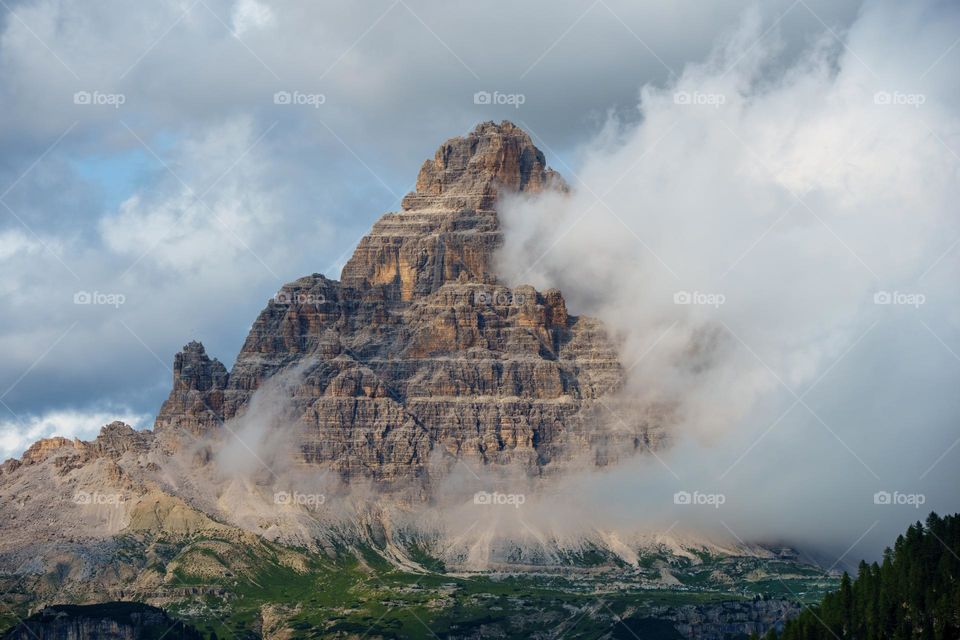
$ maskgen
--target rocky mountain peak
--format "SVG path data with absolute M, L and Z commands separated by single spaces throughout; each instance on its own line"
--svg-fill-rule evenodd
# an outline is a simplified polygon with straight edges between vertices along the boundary
M 93 454 L 117 459 L 127 451 L 137 451 L 142 452 L 148 450 L 153 435 L 149 432 L 141 432 L 134 429 L 129 425 L 121 421 L 115 421 L 102 427 L 96 439 L 88 447 Z
M 65 447 L 72 448 L 79 448 L 81 443 L 77 440 L 73 440 L 60 436 L 52 436 L 54 437 L 40 439 L 31 445 L 23 454 L 21 460 L 25 464 L 34 464 L 42 461 L 46 459 L 52 454 Z
M 425 161 L 417 178 L 416 191 L 403 199 L 403 210 L 436 209 L 445 211 L 466 209 L 481 210 L 490 209 L 499 191 L 540 191 L 551 183 L 563 184 L 558 174 L 547 168 L 544 155 L 534 144 L 527 133 L 509 121 L 498 124 L 491 121 L 481 123 L 468 135 L 449 139 L 438 148 L 433 159 Z
M 225 387 L 228 375 L 225 366 L 216 359 L 212 359 L 208 356 L 202 343 L 195 341 L 190 341 L 174 359 L 174 389 L 179 390 L 190 390 L 207 391 L 211 389 L 221 389 Z
M 202 343 L 192 340 L 174 357 L 173 372 L 173 387 L 170 396 L 161 408 L 156 424 L 157 428 L 161 429 L 166 426 L 165 415 L 186 413 L 192 416 L 188 427 L 195 432 L 201 432 L 217 423 L 222 403 L 222 392 L 227 386 L 229 375 L 225 366 L 218 360 L 208 356 Z
M 522 192 L 536 193 L 548 188 L 567 189 L 559 175 L 547 168 L 544 155 L 533 143 L 529 135 L 511 122 L 483 122 L 465 136 L 450 138 L 439 147 L 433 158 L 424 162 L 418 176 L 415 191 L 404 198 L 401 211 L 384 215 L 360 242 L 353 256 L 344 268 L 341 276 L 343 284 L 358 289 L 380 288 L 387 300 L 406 302 L 432 293 L 445 283 L 460 280 L 487 283 L 497 282 L 491 262 L 493 255 L 502 242 L 501 230 L 496 211 L 496 201 L 499 194 Z
M 221 432 L 223 423 L 248 412 L 255 393 L 262 389 L 284 416 L 275 422 L 293 434 L 298 462 L 336 470 L 342 476 L 388 481 L 430 480 L 428 462 L 435 453 L 485 464 L 518 464 L 533 476 L 555 468 L 563 461 L 592 450 L 600 431 L 592 408 L 597 398 L 616 392 L 624 375 L 615 350 L 598 321 L 569 314 L 560 291 L 537 292 L 532 286 L 507 287 L 496 278 L 493 256 L 503 239 L 495 202 L 502 193 L 565 188 L 527 134 L 510 122 L 485 122 L 466 135 L 447 140 L 421 168 L 415 192 L 406 197 L 401 211 L 384 214 L 359 244 L 338 282 L 315 273 L 283 286 L 256 319 L 230 373 L 197 343 L 190 343 L 175 357 L 174 386 L 156 421 L 157 431 L 185 430 L 198 435 Z M 627 451 L 649 443 L 648 424 L 638 424 L 625 436 Z

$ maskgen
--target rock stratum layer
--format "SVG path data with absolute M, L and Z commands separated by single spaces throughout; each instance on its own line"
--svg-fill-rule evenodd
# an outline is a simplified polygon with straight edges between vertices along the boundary
M 605 438 L 592 411 L 596 400 L 619 389 L 624 375 L 615 350 L 597 320 L 570 315 L 560 291 L 539 292 L 528 286 L 508 288 L 496 277 L 493 256 L 503 240 L 495 204 L 503 193 L 533 194 L 566 187 L 525 132 L 510 123 L 487 122 L 466 136 L 448 139 L 421 168 L 414 192 L 404 197 L 401 211 L 385 214 L 362 240 L 336 282 L 316 273 L 285 285 L 256 319 L 230 373 L 197 343 L 188 344 L 175 360 L 173 389 L 156 420 L 157 433 L 185 430 L 201 436 L 223 430 L 223 424 L 246 413 L 256 392 L 271 380 L 291 378 L 292 388 L 283 399 L 286 430 L 293 429 L 303 463 L 332 465 L 343 477 L 389 481 L 425 476 L 432 453 L 483 465 L 517 463 L 533 475 L 542 474 L 558 461 L 589 454 Z M 650 441 L 645 424 L 621 437 L 637 448 Z

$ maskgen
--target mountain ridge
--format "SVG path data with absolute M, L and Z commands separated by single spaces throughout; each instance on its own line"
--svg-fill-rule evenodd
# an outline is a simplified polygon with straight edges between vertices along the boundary
M 604 420 L 624 377 L 615 348 L 599 321 L 570 314 L 560 291 L 505 286 L 495 273 L 494 256 L 503 239 L 495 204 L 501 194 L 568 190 L 524 131 L 506 121 L 481 123 L 469 135 L 448 139 L 421 167 L 414 192 L 404 198 L 401 211 L 385 214 L 359 243 L 339 282 L 315 273 L 284 285 L 258 316 L 231 370 L 209 356 L 201 342 L 191 341 L 173 359 L 173 386 L 150 431 L 136 431 L 119 421 L 108 425 L 90 442 L 54 437 L 34 443 L 21 457 L 0 464 L 0 496 L 16 506 L 7 549 L 62 538 L 61 525 L 73 517 L 72 531 L 95 538 L 152 525 L 162 530 L 170 517 L 186 534 L 207 526 L 206 518 L 274 539 L 313 544 L 339 525 L 318 525 L 314 514 L 290 513 L 269 504 L 270 495 L 309 495 L 323 518 L 334 522 L 388 518 L 392 507 L 443 502 L 458 508 L 478 491 L 537 491 L 535 483 L 565 470 L 603 466 L 658 445 L 665 436 L 649 415 L 611 430 Z M 386 511 L 351 504 L 351 497 L 368 493 L 388 495 Z M 100 500 L 115 500 L 106 514 L 86 514 Z

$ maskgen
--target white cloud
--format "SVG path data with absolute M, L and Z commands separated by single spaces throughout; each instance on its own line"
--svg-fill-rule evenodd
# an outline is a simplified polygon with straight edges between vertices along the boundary
M 82 411 L 65 409 L 52 411 L 38 416 L 25 416 L 21 419 L 0 420 L 0 459 L 18 456 L 31 444 L 37 440 L 53 436 L 60 436 L 70 438 L 90 439 L 96 436 L 101 427 L 114 421 L 119 420 L 141 430 L 152 427 L 153 420 L 151 416 L 132 412 L 128 409 Z
M 101 219 L 100 228 L 106 247 L 133 260 L 141 260 L 184 273 L 193 273 L 200 269 L 229 269 L 238 262 L 241 254 L 266 263 L 258 268 L 269 270 L 269 264 L 264 258 L 274 255 L 281 238 L 274 235 L 284 216 L 276 189 L 270 188 L 263 150 L 257 149 L 258 133 L 251 118 L 237 118 L 208 131 L 199 139 L 184 141 L 175 156 L 165 161 L 175 173 L 164 180 L 169 189 L 156 194 L 155 190 L 135 193 L 122 204 L 118 213 Z
M 234 5 L 231 13 L 233 29 L 238 37 L 243 35 L 250 30 L 263 29 L 275 23 L 273 12 L 269 6 L 256 0 L 238 0 Z
M 955 62 L 933 63 L 951 45 L 960 26 L 958 10 L 936 13 L 929 3 L 872 3 L 839 46 L 829 34 L 787 70 L 779 69 L 773 39 L 757 40 L 764 27 L 752 19 L 705 64 L 688 66 L 673 85 L 643 87 L 638 125 L 613 123 L 582 157 L 572 196 L 514 202 L 505 208 L 506 239 L 502 263 L 511 280 L 562 288 L 572 310 L 602 317 L 624 338 L 624 363 L 634 364 L 629 383 L 630 398 L 676 406 L 675 440 L 685 454 L 668 458 L 682 478 L 725 485 L 758 513 L 741 512 L 742 524 L 783 534 L 831 522 L 818 535 L 853 541 L 871 522 L 868 487 L 924 487 L 932 497 L 929 508 L 957 510 L 956 464 L 923 474 L 956 438 L 958 363 L 944 345 L 960 345 L 958 278 L 960 253 L 946 253 L 960 234 L 957 143 L 960 118 L 955 99 L 960 89 Z M 876 293 L 924 294 L 926 305 L 875 304 Z M 651 479 L 660 470 L 652 461 L 644 482 L 672 484 L 673 478 Z
M 22 253 L 31 254 L 35 254 L 42 251 L 43 247 L 41 243 L 30 238 L 24 233 L 16 229 L 11 229 L 0 233 L 0 260 L 5 260 Z
M 163 3 L 139 7 L 115 0 L 92 4 L 81 0 L 30 0 L 15 7 L 20 20 L 8 19 L 0 36 L 0 66 L 11 131 L 37 131 L 54 137 L 76 120 L 101 132 L 114 130 L 118 113 L 132 123 L 131 115 L 172 128 L 216 123 L 240 110 L 251 112 L 266 109 L 275 90 L 322 92 L 329 96 L 323 119 L 346 140 L 376 140 L 381 153 L 400 154 L 414 147 L 429 153 L 437 143 L 485 118 L 520 115 L 546 135 L 569 142 L 592 115 L 626 103 L 639 79 L 664 78 L 690 60 L 702 57 L 717 34 L 731 25 L 750 0 L 715 5 L 685 0 L 666 10 L 659 3 L 612 0 L 589 10 L 577 4 L 560 6 L 541 0 L 510 8 L 511 20 L 502 20 L 502 11 L 483 4 L 452 4 L 436 0 L 406 4 L 302 1 L 271 3 L 260 0 L 208 0 L 203 3 Z M 790 0 L 771 0 L 762 7 L 770 19 L 783 14 L 782 24 L 799 42 L 812 28 L 805 11 L 791 10 Z M 806 4 L 828 23 L 842 25 L 850 21 L 860 1 L 808 0 Z M 75 107 L 70 98 L 79 90 L 123 93 L 127 100 L 120 110 Z M 477 90 L 496 90 L 526 94 L 525 109 L 477 107 L 471 100 Z M 304 133 L 326 142 L 327 130 L 304 113 L 297 116 L 304 121 Z M 102 134 L 96 143 L 102 148 L 119 142 L 119 138 Z M 683 30 L 674 27 L 678 15 L 685 16 Z
M 52 251 L 40 251 L 36 240 L 14 228 L 0 235 L 5 277 L 0 287 L 10 311 L 0 319 L 0 342 L 7 357 L 0 366 L 0 379 L 13 386 L 4 400 L 18 412 L 40 414 L 58 405 L 80 407 L 108 402 L 154 412 L 168 391 L 174 352 L 191 339 L 203 339 L 211 353 L 229 364 L 257 312 L 280 285 L 317 269 L 317 254 L 329 250 L 329 222 L 320 215 L 308 220 L 296 215 L 306 207 L 278 177 L 275 141 L 269 138 L 270 124 L 260 125 L 252 117 L 237 116 L 194 137 L 179 138 L 173 146 L 163 134 L 139 130 L 138 134 L 160 157 L 144 151 L 154 169 L 151 180 L 141 185 L 115 210 L 103 213 L 81 235 L 67 231 L 46 240 Z M 123 297 L 123 305 L 74 304 L 74 295 L 81 291 Z

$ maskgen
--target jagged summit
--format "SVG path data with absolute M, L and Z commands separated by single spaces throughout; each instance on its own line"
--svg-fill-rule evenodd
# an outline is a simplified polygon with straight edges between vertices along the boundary
M 197 433 L 218 421 L 223 407 L 223 393 L 227 386 L 229 375 L 225 366 L 217 359 L 212 359 L 208 356 L 202 343 L 192 340 L 174 357 L 173 372 L 173 385 L 170 395 L 163 405 L 156 421 L 156 429 L 162 429 L 168 426 L 170 416 L 178 416 L 177 424 Z
M 468 281 L 490 283 L 497 281 L 492 267 L 492 257 L 502 240 L 495 204 L 498 195 L 504 192 L 538 193 L 547 188 L 566 189 L 558 173 L 547 168 L 543 153 L 535 146 L 527 133 L 512 123 L 505 121 L 499 124 L 484 122 L 468 135 L 449 139 L 438 148 L 433 159 L 426 160 L 419 171 L 415 191 L 404 198 L 401 212 L 385 214 L 360 242 L 353 256 L 344 267 L 341 278 L 345 285 L 357 288 L 382 287 L 387 299 L 405 301 L 432 293 L 445 283 L 464 277 Z
M 438 148 L 433 159 L 425 161 L 418 175 L 415 192 L 407 195 L 404 199 L 402 207 L 404 211 L 426 210 L 435 209 L 446 212 L 463 210 L 490 211 L 497 195 L 501 190 L 538 192 L 551 185 L 562 186 L 560 175 L 547 168 L 544 155 L 534 144 L 527 133 L 508 120 L 497 124 L 491 121 L 479 124 L 469 135 L 449 139 Z

